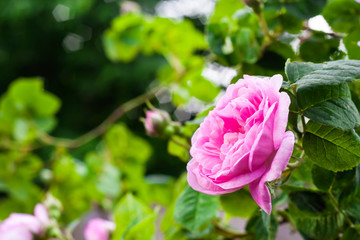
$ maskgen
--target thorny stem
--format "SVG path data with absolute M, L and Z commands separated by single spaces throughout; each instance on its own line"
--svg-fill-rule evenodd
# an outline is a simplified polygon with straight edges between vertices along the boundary
M 56 146 L 70 148 L 76 148 L 85 144 L 106 132 L 107 129 L 121 117 L 127 112 L 139 106 L 145 102 L 151 99 L 158 93 L 166 89 L 162 86 L 159 86 L 121 105 L 117 108 L 99 125 L 90 131 L 79 137 L 74 139 L 67 139 L 54 137 L 49 135 L 44 131 L 38 130 L 40 141 L 46 144 Z

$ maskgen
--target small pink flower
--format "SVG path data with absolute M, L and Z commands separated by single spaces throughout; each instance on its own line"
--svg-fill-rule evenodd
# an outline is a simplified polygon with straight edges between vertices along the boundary
M 360 0 L 354 0 L 359 3 L 360 3 Z
M 12 214 L 0 224 L 0 240 L 33 240 L 35 236 L 40 236 L 44 234 L 50 221 L 47 212 L 45 208 L 42 204 L 37 204 L 34 211 L 34 216 L 29 214 L 14 213 Z
M 109 240 L 111 232 L 114 231 L 116 226 L 113 222 L 99 218 L 95 218 L 91 220 L 90 220 L 87 225 L 84 231 L 84 234 L 85 240 Z
M 265 183 L 274 180 L 279 177 L 286 166 L 292 154 L 294 142 L 294 134 L 290 131 L 286 131 L 290 101 L 289 96 L 284 92 L 279 92 L 282 82 L 282 75 L 276 75 L 270 78 L 259 78 L 244 75 L 244 79 L 240 79 L 237 83 L 229 86 L 224 96 L 220 98 L 215 108 L 210 112 L 192 138 L 192 146 L 190 151 L 192 159 L 187 165 L 189 185 L 195 190 L 210 195 L 224 194 L 236 191 L 249 184 L 250 192 L 255 201 L 266 213 L 271 214 L 271 196 Z
M 357 44 L 360 48 L 360 41 L 358 41 Z M 360 2 L 360 0 L 359 0 L 359 4 Z

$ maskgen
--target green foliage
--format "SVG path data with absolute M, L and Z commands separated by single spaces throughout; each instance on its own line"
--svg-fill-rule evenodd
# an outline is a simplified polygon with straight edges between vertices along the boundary
M 288 11 L 295 16 L 302 19 L 308 19 L 317 15 L 321 12 L 327 1 L 328 0 L 320 0 L 316 1 L 306 0 L 302 0 L 298 1 L 285 1 L 285 6 Z
M 360 5 L 356 1 L 348 0 L 332 0 L 327 4 L 323 10 L 322 14 L 333 30 L 339 32 L 348 33 L 355 29 L 360 23 Z
M 352 101 L 350 92 L 346 83 L 353 81 L 360 77 L 359 67 L 360 62 L 352 60 L 340 60 L 323 64 L 301 63 L 287 63 L 286 68 L 286 73 L 290 81 L 296 85 L 297 101 L 299 107 L 304 110 L 304 115 L 312 120 L 346 130 L 352 129 L 356 127 L 360 124 L 360 116 L 355 105 Z
M 312 179 L 314 184 L 319 190 L 328 191 L 329 189 L 332 185 L 335 179 L 336 174 L 334 172 L 330 171 L 327 170 L 316 165 L 313 165 L 312 170 L 311 168 Z
M 233 216 L 245 218 L 250 218 L 257 209 L 258 211 L 258 207 L 257 205 L 252 198 L 249 192 L 244 189 L 239 190 L 233 193 L 221 195 L 220 200 L 222 209 L 230 216 Z
M 153 237 L 155 230 L 155 223 L 154 225 L 155 213 L 149 207 L 145 205 L 139 200 L 130 194 L 126 194 L 120 201 L 115 208 L 114 212 L 115 222 L 117 227 L 113 234 L 112 239 L 140 239 L 149 240 Z
M 43 131 L 51 131 L 55 126 L 56 121 L 54 117 L 55 113 L 60 109 L 60 100 L 52 94 L 44 91 L 42 79 L 36 78 L 19 78 L 12 83 L 9 88 L 7 93 L 1 98 L 0 107 L 0 131 L 13 137 L 16 141 L 23 142 L 30 142 L 37 137 L 37 127 Z
M 278 225 L 278 223 L 275 215 L 271 214 L 272 215 L 268 215 L 263 211 L 258 211 L 251 217 L 246 226 L 246 230 L 250 233 L 253 234 L 253 239 L 260 240 L 266 240 L 275 239 L 277 231 Z
M 360 139 L 354 130 L 343 131 L 339 129 L 310 121 L 306 126 L 306 133 L 304 139 L 304 146 L 305 152 L 309 157 L 311 161 L 312 161 L 321 167 L 333 171 L 341 171 L 350 169 L 360 163 Z
M 312 239 L 335 239 L 341 231 L 344 223 L 344 218 L 343 214 L 338 212 L 328 200 L 325 194 L 322 193 L 299 188 L 295 189 L 288 189 L 290 202 L 289 209 L 289 216 L 305 239 L 309 238 Z
M 360 59 L 360 48 L 358 44 L 359 41 L 360 43 L 360 29 L 356 29 L 353 31 L 345 37 L 344 36 L 343 42 L 344 40 L 344 44 L 348 52 L 348 55 L 350 59 Z
M 217 2 L 216 10 L 210 20 L 207 31 L 207 39 L 211 49 L 218 57 L 222 64 L 229 65 L 235 65 L 243 62 L 248 63 L 255 63 L 260 55 L 262 35 L 260 31 L 260 27 L 256 16 L 253 12 L 251 8 L 245 6 L 238 1 L 228 0 L 222 0 Z
M 218 209 L 219 205 L 219 196 L 212 196 L 201 193 L 194 190 L 190 187 L 187 187 L 181 194 L 178 198 L 175 205 L 174 214 L 174 219 L 182 226 L 190 231 L 194 231 L 198 230 L 212 219 L 214 218 Z

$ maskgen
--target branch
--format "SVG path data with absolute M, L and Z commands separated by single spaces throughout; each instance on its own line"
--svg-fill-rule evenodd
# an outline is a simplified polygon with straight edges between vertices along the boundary
M 121 105 L 117 108 L 99 125 L 90 131 L 79 137 L 74 139 L 57 138 L 49 135 L 45 132 L 39 129 L 38 130 L 39 137 L 41 142 L 45 144 L 50 145 L 69 148 L 76 148 L 81 146 L 89 142 L 99 136 L 105 133 L 107 129 L 127 112 L 139 106 L 145 102 L 151 99 L 158 93 L 166 89 L 164 86 L 159 86 Z

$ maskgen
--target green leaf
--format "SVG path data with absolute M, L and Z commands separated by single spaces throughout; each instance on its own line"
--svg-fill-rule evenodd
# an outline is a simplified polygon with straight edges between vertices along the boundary
M 360 125 L 360 115 L 355 105 L 351 99 L 347 97 L 340 97 L 342 98 L 337 98 L 329 100 L 325 102 L 320 103 L 314 106 L 307 109 L 303 112 L 304 116 L 305 116 L 317 122 L 332 126 L 345 130 L 353 129 Z
M 339 205 L 342 210 L 348 215 L 356 219 L 360 219 L 360 166 L 358 166 L 348 171 L 338 173 L 334 188 L 334 191 L 340 191 L 341 193 L 339 199 Z
M 322 62 L 331 60 L 333 56 L 337 56 L 338 53 L 339 39 L 335 38 L 328 38 L 328 35 L 322 32 L 313 32 L 312 36 L 301 43 L 299 51 L 300 51 L 300 57 L 305 61 L 318 62 Z
M 218 210 L 219 206 L 219 196 L 212 196 L 201 193 L 194 190 L 188 186 L 181 194 L 177 199 L 174 211 L 174 219 L 181 225 L 185 228 L 193 232 L 200 229 L 204 225 L 214 218 Z
M 289 216 L 292 222 L 294 222 L 297 228 L 301 234 L 306 236 L 306 239 L 335 239 L 341 231 L 344 224 L 344 216 L 336 210 L 328 200 L 327 194 L 314 191 L 310 191 L 304 188 L 298 188 L 298 190 L 294 189 L 289 194 Z
M 288 12 L 297 17 L 305 20 L 317 15 L 321 12 L 327 1 L 328 0 L 315 0 L 317 1 L 309 0 L 300 0 L 296 1 L 290 1 L 290 3 L 285 3 L 285 6 L 288 11 Z
M 354 130 L 345 131 L 332 127 L 324 125 L 311 121 L 306 124 L 306 133 L 303 141 L 303 145 L 305 152 L 314 163 L 323 168 L 333 171 L 341 171 L 353 168 L 360 162 L 360 139 Z
M 139 163 L 143 163 L 147 161 L 152 152 L 150 145 L 143 139 L 135 135 L 123 124 L 115 124 L 109 129 L 105 135 L 105 141 L 112 155 L 119 158 L 124 159 L 129 159 L 134 160 Z M 141 149 L 141 151 L 138 150 Z
M 133 227 L 128 231 L 123 239 L 126 240 L 152 240 L 155 233 L 155 229 L 154 225 L 155 225 L 156 216 L 155 214 L 151 214 Z
M 183 146 L 181 146 L 177 143 L 170 139 L 168 143 L 168 145 L 167 149 L 169 154 L 176 156 L 182 160 L 182 161 L 187 162 L 189 161 L 189 151 L 185 146 L 189 145 L 187 139 L 176 136 L 173 136 L 173 139 L 185 145 Z
M 289 78 L 297 87 L 297 99 L 298 105 L 301 109 L 305 110 L 304 115 L 311 119 L 319 122 L 346 130 L 356 127 L 360 124 L 360 117 L 356 107 L 351 100 L 351 94 L 349 88 L 346 83 L 353 81 L 360 77 L 360 61 L 352 60 L 339 60 L 316 65 L 309 63 L 299 64 L 301 63 L 287 63 L 285 69 Z
M 288 59 L 285 65 L 285 72 L 287 76 L 287 77 L 291 83 L 295 83 L 296 82 L 306 75 L 316 70 L 319 70 L 323 68 L 323 65 L 321 64 L 317 64 L 309 62 L 291 62 L 290 59 Z
M 317 64 L 309 63 L 301 63 L 297 62 L 289 63 L 288 64 L 296 66 L 289 66 L 289 70 L 286 71 L 288 76 L 295 76 L 293 79 L 299 87 L 307 86 L 311 85 L 315 86 L 326 85 L 335 85 L 341 83 L 354 81 L 356 79 L 360 78 L 360 61 L 354 60 L 339 60 L 337 61 L 331 61 Z M 297 71 L 300 73 L 294 73 L 291 71 Z
M 250 219 L 247 223 L 246 227 L 246 231 L 251 234 L 253 234 L 256 240 L 266 240 L 275 239 L 277 231 L 278 226 L 278 222 L 276 216 L 273 214 L 269 215 L 267 214 L 263 211 L 257 211 Z
M 236 0 L 218 0 L 216 4 L 215 10 L 213 14 L 210 19 L 210 23 L 218 22 L 223 21 L 224 18 L 231 18 L 235 12 L 241 9 L 245 6 L 243 2 Z
M 252 215 L 258 208 L 258 206 L 251 196 L 249 192 L 244 189 L 242 189 L 233 193 L 225 194 L 220 196 L 220 200 L 222 208 L 225 212 L 231 216 L 235 216 L 244 218 L 248 218 L 252 216 Z
M 121 192 L 120 171 L 113 165 L 106 163 L 105 163 L 103 167 L 103 171 L 96 181 L 96 185 L 98 190 L 107 196 L 114 198 L 118 196 Z
M 354 225 L 356 226 L 347 228 L 343 235 L 340 239 L 343 240 L 349 240 L 360 239 L 360 225 Z
M 348 53 L 348 57 L 351 59 L 360 59 L 360 47 L 358 44 L 359 41 L 360 43 L 360 29 L 356 29 L 345 37 L 344 36 L 343 41 Z
M 154 234 L 155 230 L 154 213 L 150 208 L 142 203 L 136 198 L 130 194 L 126 194 L 120 201 L 115 208 L 114 215 L 116 225 L 116 229 L 113 234 L 112 237 L 113 240 L 124 239 L 140 239 L 151 240 Z M 141 236 L 144 238 L 137 238 L 134 236 Z
M 305 191 L 295 191 L 290 193 L 289 196 L 290 201 L 295 204 L 295 205 L 299 210 L 314 213 L 320 213 L 324 211 L 326 207 L 326 203 L 323 199 L 323 194 L 317 193 L 312 191 L 308 191 L 304 190 Z
M 333 0 L 328 2 L 328 3 L 323 10 L 322 14 L 333 30 L 337 32 L 347 33 L 350 32 L 360 24 L 360 4 L 353 0 Z
M 105 31 L 103 38 L 103 42 L 106 55 L 110 60 L 115 61 L 129 62 L 135 58 L 141 49 L 142 42 L 145 38 L 145 33 L 144 29 L 146 24 L 142 16 L 132 13 L 121 15 L 121 16 L 113 20 L 111 27 Z
M 320 167 L 314 164 L 311 170 L 312 178 L 313 182 L 318 189 L 324 191 L 328 191 L 330 187 L 335 179 L 336 173 L 333 172 Z

